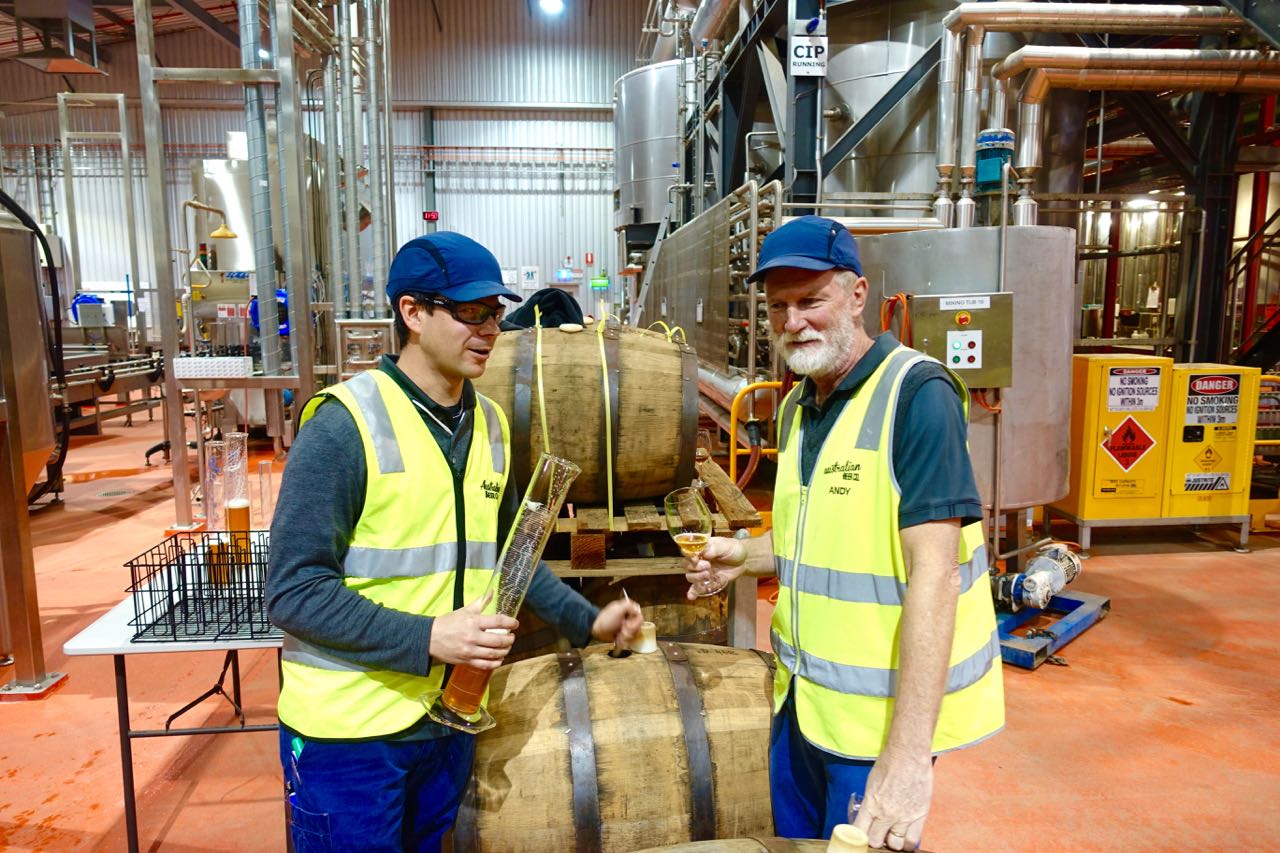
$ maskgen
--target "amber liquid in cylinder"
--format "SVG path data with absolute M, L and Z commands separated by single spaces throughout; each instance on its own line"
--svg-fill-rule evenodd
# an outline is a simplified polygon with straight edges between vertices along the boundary
M 493 671 L 480 669 L 466 665 L 456 665 L 452 672 L 444 691 L 442 702 L 447 708 L 464 717 L 469 717 L 475 714 L 479 708 L 489 680 Z
M 227 529 L 230 535 L 232 551 L 238 556 L 247 557 L 249 549 L 250 503 L 247 498 L 236 498 L 227 501 L 225 508 L 227 523 Z

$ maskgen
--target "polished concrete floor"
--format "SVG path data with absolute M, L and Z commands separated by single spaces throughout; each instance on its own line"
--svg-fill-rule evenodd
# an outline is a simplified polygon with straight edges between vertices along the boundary
M 1159 527 L 1149 531 L 1100 531 L 1077 589 L 1111 597 L 1112 615 L 1062 651 L 1069 665 L 1030 672 L 1005 667 L 1008 725 L 1001 735 L 975 748 L 947 755 L 937 764 L 934 806 L 924 841 L 930 851 L 1266 851 L 1280 849 L 1280 637 L 1276 629 L 1280 592 L 1280 539 L 1255 536 L 1250 554 L 1233 553 L 1231 529 L 1203 533 Z M 0 848 L 7 850 L 123 850 L 125 843 L 113 667 L 111 657 L 67 657 L 62 645 L 125 596 L 130 579 L 124 562 L 159 541 L 174 517 L 169 467 L 144 468 L 142 452 L 159 438 L 159 424 L 141 415 L 132 428 L 112 421 L 102 437 L 77 439 L 67 463 L 69 486 L 62 504 L 39 511 L 32 517 L 46 671 L 68 672 L 64 686 L 41 701 L 0 703 Z M 274 851 L 284 849 L 280 776 L 273 733 L 161 738 L 133 742 L 142 849 L 158 851 Z M 216 682 L 223 658 L 207 653 L 132 655 L 127 666 L 134 728 L 162 728 L 166 717 Z M 244 701 L 250 723 L 273 721 L 276 684 L 275 654 L 263 651 L 242 654 Z M 225 701 L 215 697 L 183 717 L 182 724 L 228 725 L 235 719 Z M 0 669 L 0 681 L 12 678 L 13 669 Z

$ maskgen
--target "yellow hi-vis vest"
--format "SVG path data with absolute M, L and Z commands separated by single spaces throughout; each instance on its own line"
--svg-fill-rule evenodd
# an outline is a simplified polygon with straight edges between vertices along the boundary
M 898 526 L 900 493 L 892 465 L 893 424 L 899 392 L 909 367 L 929 357 L 901 345 L 891 352 L 847 403 L 820 449 L 810 484 L 801 483 L 802 418 L 798 417 L 801 386 L 794 388 L 780 408 L 778 465 L 773 508 L 773 542 L 779 589 L 770 635 L 778 661 L 774 686 L 774 708 L 781 708 L 793 678 L 797 722 L 806 739 L 825 750 L 856 759 L 876 759 L 886 743 L 898 681 L 900 625 L 908 581 Z M 934 754 L 969 745 L 998 732 L 1004 720 L 1001 662 L 981 523 L 972 523 L 961 529 L 958 559 L 961 582 L 946 687 L 932 744 Z M 967 406 L 968 393 L 960 379 L 951 375 Z
M 464 543 L 459 544 L 452 471 L 441 449 L 406 393 L 384 371 L 371 370 L 323 391 L 306 405 L 300 422 L 304 424 L 326 398 L 339 401 L 352 413 L 363 443 L 368 477 L 364 505 L 343 562 L 345 586 L 376 603 L 408 613 L 439 616 L 453 611 L 455 576 L 460 563 L 464 566 L 464 603 L 481 598 L 496 568 L 499 505 L 507 477 L 510 440 L 507 419 L 496 404 L 479 394 L 463 483 Z M 425 716 L 424 694 L 441 688 L 444 665 L 434 665 L 427 676 L 368 668 L 343 659 L 298 638 L 285 635 L 282 656 L 282 683 L 278 706 L 280 721 L 305 735 L 322 739 L 356 739 L 386 736 L 408 728 Z

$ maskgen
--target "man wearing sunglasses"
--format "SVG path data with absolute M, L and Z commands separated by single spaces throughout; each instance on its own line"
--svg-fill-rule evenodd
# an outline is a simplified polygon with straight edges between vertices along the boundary
M 486 248 L 459 233 L 439 232 L 406 243 L 393 261 L 386 286 L 402 351 L 372 370 L 323 391 L 308 403 L 286 468 L 273 525 L 267 600 L 269 618 L 285 632 L 279 707 L 281 757 L 290 794 L 292 839 L 297 850 L 436 851 L 453 821 L 475 756 L 473 736 L 439 726 L 427 718 L 423 696 L 441 687 L 452 665 L 465 664 L 488 670 L 499 666 L 512 645 L 516 619 L 484 613 L 486 588 L 517 507 L 505 414 L 471 385 L 483 373 L 499 332 L 504 300 L 521 300 L 501 283 L 500 265 Z M 618 600 L 598 610 L 540 564 L 525 601 L 576 645 L 634 637 L 643 619 L 637 604 Z

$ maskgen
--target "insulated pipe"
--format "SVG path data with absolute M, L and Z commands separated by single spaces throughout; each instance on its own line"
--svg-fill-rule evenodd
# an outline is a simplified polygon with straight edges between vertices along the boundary
M 277 280 L 266 134 L 266 119 L 263 107 L 263 96 L 260 85 L 246 85 L 244 89 L 250 190 L 255 261 L 255 287 L 259 309 L 259 336 L 263 374 L 272 375 L 281 373 L 281 354 L 276 297 Z M 239 0 L 238 9 L 242 68 L 259 69 L 262 63 L 259 53 L 260 26 L 258 0 Z
M 361 159 L 356 128 L 350 13 L 351 9 L 347 0 L 340 0 L 334 8 L 339 36 L 340 58 L 341 107 L 343 131 L 343 169 L 344 197 L 343 223 L 345 231 L 348 292 L 348 316 L 355 319 L 362 316 L 361 298 L 363 281 L 360 275 L 359 228 L 359 216 L 356 189 L 358 166 Z
M 937 113 L 937 150 L 939 159 L 937 164 L 938 180 L 934 207 L 935 215 L 947 227 L 951 227 L 954 208 L 950 195 L 952 175 L 955 165 L 956 116 L 956 105 L 958 94 L 958 82 L 957 71 L 960 66 L 962 44 L 961 35 L 950 30 L 944 30 L 942 38 L 938 82 L 939 93 Z
M 323 70 L 323 82 L 324 100 L 328 107 L 323 110 L 325 173 L 327 275 L 328 291 L 336 313 L 343 303 L 343 243 L 340 216 L 341 209 L 338 190 L 339 162 L 339 142 L 338 117 L 334 107 L 338 102 L 336 56 L 329 54 L 324 57 Z
M 1280 72 L 1280 56 L 1247 50 L 1147 49 L 1024 46 L 1011 54 L 993 68 L 991 74 L 993 79 L 1009 79 L 1031 68 L 1133 70 L 1149 69 L 1255 71 Z
M 956 206 L 956 228 L 969 228 L 974 224 L 976 204 L 972 196 L 976 175 L 976 140 L 979 118 L 979 83 L 981 71 L 982 44 L 985 30 L 980 26 L 972 26 L 966 37 L 964 51 L 965 59 L 964 86 L 961 115 L 962 120 L 960 150 L 961 197 Z
M 384 0 L 380 4 L 379 32 L 381 61 L 379 67 L 383 101 L 382 144 L 385 156 L 384 184 L 385 188 L 384 226 L 383 243 L 389 253 L 393 256 L 398 247 L 396 231 L 397 222 L 395 190 L 393 102 L 390 78 L 389 59 L 391 53 L 390 38 L 390 0 Z M 379 282 L 377 289 L 381 303 L 385 306 L 385 282 Z
M 992 32 L 1049 32 L 1161 33 L 1191 35 L 1202 35 L 1243 29 L 1246 25 L 1232 10 L 1217 6 L 1074 3 L 1008 2 L 970 2 L 961 4 L 942 19 L 944 28 L 958 33 L 965 26 L 982 26 Z
M 386 226 L 384 204 L 384 169 L 382 143 L 383 130 L 381 116 L 383 102 L 380 96 L 380 83 L 377 26 L 378 15 L 375 0 L 364 0 L 363 26 L 362 31 L 366 61 L 365 81 L 367 138 L 369 146 L 369 170 L 371 213 L 371 263 L 375 316 L 381 316 L 386 305 L 385 286 L 387 255 Z

